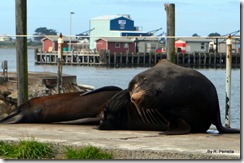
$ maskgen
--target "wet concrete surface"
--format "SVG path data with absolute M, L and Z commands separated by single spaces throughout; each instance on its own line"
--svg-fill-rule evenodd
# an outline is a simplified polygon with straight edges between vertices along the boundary
M 202 159 L 241 159 L 240 134 L 216 134 L 215 132 L 199 134 L 175 135 L 164 135 L 157 131 L 131 131 L 127 130 L 123 131 L 119 130 L 105 131 L 96 129 L 96 126 L 76 125 L 52 124 L 6 124 L 4 125 L 0 125 L 0 140 L 9 141 L 17 141 L 28 138 L 34 138 L 39 141 L 53 143 L 61 146 L 77 146 L 92 145 L 104 149 L 113 153 L 115 159 Z

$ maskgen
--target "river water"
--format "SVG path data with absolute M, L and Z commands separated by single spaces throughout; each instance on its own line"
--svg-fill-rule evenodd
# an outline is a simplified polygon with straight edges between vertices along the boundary
M 117 68 L 96 67 L 92 66 L 76 66 L 65 65 L 63 68 L 63 74 L 76 75 L 78 84 L 83 84 L 95 86 L 97 88 L 104 86 L 113 85 L 118 86 L 122 88 L 127 88 L 129 81 L 137 74 L 149 68 L 150 67 Z M 231 92 L 231 127 L 240 128 L 240 94 L 241 90 L 240 83 L 240 68 L 236 69 L 232 69 Z M 225 106 L 225 82 L 226 78 L 225 69 L 195 69 L 200 72 L 210 79 L 216 87 L 219 99 L 221 114 L 222 124 L 224 124 Z M 34 53 L 34 49 L 28 49 L 28 72 L 52 72 L 57 73 L 57 65 L 35 65 Z M 0 49 L 0 63 L 4 60 L 8 60 L 8 72 L 16 72 L 16 49 Z M 2 72 L 1 68 L 0 72 Z

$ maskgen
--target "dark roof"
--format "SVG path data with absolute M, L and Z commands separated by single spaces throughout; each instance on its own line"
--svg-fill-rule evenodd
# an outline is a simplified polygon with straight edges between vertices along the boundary
M 101 39 L 104 40 L 108 42 L 134 42 L 134 41 L 128 38 L 124 37 L 103 37 L 96 40 L 97 41 Z

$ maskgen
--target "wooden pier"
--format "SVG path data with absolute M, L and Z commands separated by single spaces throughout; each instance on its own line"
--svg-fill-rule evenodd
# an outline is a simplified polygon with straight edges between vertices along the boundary
M 165 53 L 134 53 L 130 54 L 114 53 L 115 54 L 107 53 L 97 53 L 89 52 L 85 53 L 73 52 L 63 52 L 63 65 L 74 65 L 105 66 L 117 66 L 122 67 L 151 66 L 156 64 L 159 60 L 167 58 Z M 224 68 L 226 63 L 226 53 L 208 53 L 196 52 L 191 54 L 183 53 L 176 53 L 176 60 L 177 64 L 187 67 L 202 68 Z M 50 64 L 57 65 L 57 58 L 58 52 L 54 51 L 49 53 L 41 53 L 35 52 L 35 64 Z M 240 55 L 233 53 L 232 56 L 232 68 L 240 68 Z

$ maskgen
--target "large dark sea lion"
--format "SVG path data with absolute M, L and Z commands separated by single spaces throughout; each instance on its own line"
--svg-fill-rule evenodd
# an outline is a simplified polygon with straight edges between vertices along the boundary
M 228 128 L 223 127 L 221 123 L 219 103 L 216 89 L 212 82 L 199 72 L 190 68 L 187 68 L 176 65 L 166 60 L 162 60 L 153 67 L 135 76 L 130 82 L 127 90 L 121 91 L 111 98 L 104 107 L 104 110 L 101 114 L 101 122 L 98 128 L 106 130 L 109 129 L 128 129 L 151 130 L 158 130 L 165 131 L 166 134 L 204 133 L 208 130 L 211 124 L 215 125 L 220 133 L 240 133 L 240 130 L 236 129 Z
M 85 118 L 93 118 L 98 116 L 101 112 L 101 108 L 104 104 L 107 101 L 115 94 L 122 90 L 121 88 L 113 86 L 107 86 L 82 94 L 78 92 L 76 93 L 69 93 L 57 94 L 53 95 L 33 98 L 22 104 L 6 117 L 0 120 L 0 123 L 48 123 L 55 122 L 70 121 Z

